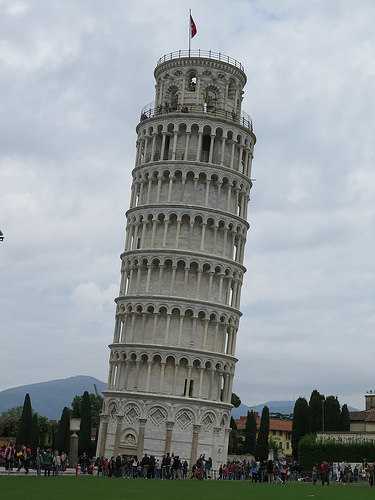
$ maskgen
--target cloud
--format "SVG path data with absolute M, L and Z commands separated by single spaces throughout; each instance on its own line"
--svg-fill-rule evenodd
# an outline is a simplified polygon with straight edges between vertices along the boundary
M 375 106 L 373 96 L 374 2 L 364 0 L 355 8 L 340 0 L 312 2 L 264 0 L 224 2 L 190 2 L 199 31 L 192 46 L 220 50 L 244 62 L 248 77 L 243 108 L 253 116 L 257 138 L 253 168 L 254 185 L 249 208 L 250 229 L 246 253 L 247 278 L 242 294 L 243 317 L 238 342 L 239 361 L 235 388 L 248 403 L 308 395 L 315 386 L 360 407 L 363 392 L 371 386 L 372 366 L 373 298 L 375 294 L 374 251 L 375 194 L 374 153 Z M 107 379 L 106 343 L 111 342 L 120 266 L 119 255 L 124 247 L 125 215 L 129 201 L 130 177 L 135 155 L 135 128 L 141 107 L 154 98 L 154 63 L 161 54 L 186 45 L 186 8 L 180 3 L 126 2 L 76 1 L 0 1 L 0 112 L 0 226 L 7 239 L 0 247 L 1 383 L 4 387 L 82 372 Z

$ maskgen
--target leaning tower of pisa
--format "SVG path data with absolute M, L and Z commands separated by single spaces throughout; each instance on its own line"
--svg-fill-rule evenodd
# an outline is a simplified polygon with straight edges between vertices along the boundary
M 115 330 L 110 350 L 108 387 L 105 393 L 99 433 L 97 454 L 106 456 L 151 454 L 160 457 L 167 453 L 178 455 L 192 464 L 201 453 L 213 459 L 214 467 L 227 459 L 232 388 L 236 361 L 235 352 L 240 315 L 240 296 L 245 269 L 243 265 L 244 251 L 248 228 L 247 211 L 251 182 L 250 177 L 255 137 L 250 119 L 240 110 L 246 78 L 242 64 L 232 58 L 210 51 L 179 51 L 161 57 L 155 68 L 155 102 L 143 109 L 137 126 L 136 159 L 132 177 L 130 208 L 127 212 L 125 248 L 121 256 L 121 282 L 116 304 Z

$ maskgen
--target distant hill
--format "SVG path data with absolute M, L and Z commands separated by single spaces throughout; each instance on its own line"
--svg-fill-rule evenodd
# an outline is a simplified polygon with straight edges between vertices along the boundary
M 270 413 L 279 413 L 284 415 L 288 415 L 293 413 L 294 406 L 295 402 L 293 401 L 267 401 L 267 402 L 250 407 L 242 403 L 238 408 L 234 408 L 232 411 L 232 415 L 234 418 L 238 418 L 243 415 L 247 415 L 247 411 L 254 410 L 260 414 L 262 411 L 264 406 L 268 406 Z
M 278 413 L 284 415 L 290 415 L 293 413 L 295 401 L 269 401 L 252 407 L 242 404 L 237 408 L 232 409 L 232 416 L 236 419 L 243 415 L 247 415 L 247 411 L 253 410 L 261 414 L 264 406 L 268 406 L 270 413 Z M 354 407 L 348 406 L 349 411 L 357 411 Z
M 85 391 L 95 393 L 94 384 L 96 385 L 98 392 L 102 392 L 106 387 L 105 383 L 93 377 L 80 375 L 63 379 L 54 380 L 11 388 L 0 392 L 0 413 L 6 410 L 23 404 L 24 398 L 26 393 L 30 394 L 33 409 L 40 414 L 52 419 L 56 420 L 60 418 L 63 407 L 70 405 L 75 395 L 80 395 Z

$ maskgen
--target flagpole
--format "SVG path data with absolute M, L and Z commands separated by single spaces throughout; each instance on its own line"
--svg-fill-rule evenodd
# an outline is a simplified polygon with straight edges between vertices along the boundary
M 189 9 L 189 23 L 188 21 L 189 27 L 189 40 L 188 44 L 189 56 L 190 58 L 191 44 L 191 9 Z

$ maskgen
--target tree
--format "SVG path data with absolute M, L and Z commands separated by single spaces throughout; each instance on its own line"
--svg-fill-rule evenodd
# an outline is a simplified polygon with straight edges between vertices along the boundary
M 39 431 L 39 442 L 40 446 L 46 446 L 50 444 L 51 444 L 50 439 L 51 429 L 50 431 L 51 425 L 51 424 L 48 419 L 48 418 L 44 416 L 38 415 Z
M 231 398 L 231 404 L 236 408 L 238 408 L 241 404 L 241 399 L 236 395 L 238 394 L 232 393 Z
M 15 438 L 17 435 L 20 421 L 22 414 L 22 406 L 12 408 L 0 414 L 0 437 L 11 437 Z
M 229 435 L 228 452 L 231 454 L 237 454 L 238 452 L 238 432 L 236 423 L 233 417 L 231 417 L 230 422 L 230 426 L 231 430 Z
M 310 432 L 310 417 L 309 406 L 305 398 L 300 397 L 296 400 L 294 408 L 293 416 L 292 433 L 292 446 L 293 456 L 297 461 L 298 457 L 298 445 L 301 438 Z
M 34 413 L 32 416 L 31 440 L 31 446 L 34 451 L 39 445 L 40 439 L 39 421 L 39 417 L 37 413 Z
M 309 402 L 310 420 L 310 432 L 315 433 L 322 431 L 322 418 L 323 414 L 325 397 L 316 390 L 313 390 L 311 394 Z
M 350 431 L 350 414 L 348 408 L 346 404 L 344 404 L 341 409 L 341 430 L 345 432 Z
M 257 432 L 256 413 L 253 411 L 248 411 L 247 416 L 245 429 L 245 433 L 244 452 L 246 453 L 253 454 L 255 453 L 256 445 Z
M 257 460 L 265 460 L 268 458 L 269 450 L 269 445 L 268 441 L 269 437 L 269 408 L 265 405 L 262 412 L 261 418 L 257 440 L 256 445 L 255 452 L 255 456 Z
M 68 454 L 70 449 L 70 415 L 71 411 L 68 407 L 64 407 L 57 429 L 55 440 L 55 445 L 56 449 L 60 452 L 64 452 Z
M 29 394 L 26 394 L 25 396 L 23 408 L 18 430 L 17 435 L 16 441 L 17 445 L 22 445 L 31 446 L 32 442 L 32 409 L 31 402 Z
M 91 393 L 89 395 L 91 411 L 91 422 L 93 427 L 98 429 L 100 421 L 100 414 L 103 404 L 103 400 L 102 396 Z M 72 410 L 71 416 L 75 418 L 81 418 L 81 414 L 82 400 L 83 396 L 76 395 L 73 400 L 71 404 Z
M 80 412 L 80 417 L 81 419 L 78 446 L 79 448 L 79 454 L 85 453 L 90 456 L 92 455 L 93 451 L 93 447 L 91 438 L 92 426 L 91 405 L 89 392 L 85 391 L 82 397 Z
M 341 415 L 340 404 L 336 396 L 328 396 L 325 401 L 324 410 L 325 417 L 324 430 L 327 431 L 337 431 L 341 430 Z

